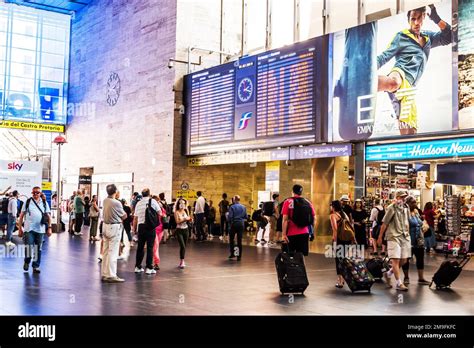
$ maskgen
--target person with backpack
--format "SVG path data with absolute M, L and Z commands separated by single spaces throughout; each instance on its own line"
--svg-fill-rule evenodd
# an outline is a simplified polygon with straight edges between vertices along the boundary
M 159 202 L 161 206 L 165 211 L 165 213 L 163 217 L 162 216 L 163 232 L 162 241 L 161 239 L 162 244 L 166 244 L 166 242 L 169 238 L 170 226 L 170 217 L 172 214 L 172 209 L 169 209 L 169 206 L 165 198 L 165 193 L 163 192 L 159 194 Z
M 8 202 L 8 211 L 7 209 L 8 214 L 7 235 L 7 240 L 5 244 L 8 247 L 12 247 L 15 245 L 12 241 L 12 236 L 13 232 L 15 229 L 17 220 L 18 210 L 18 191 L 14 190 L 12 193 L 10 198 Z
M 385 209 L 381 203 L 381 199 L 377 197 L 374 201 L 374 206 L 371 212 L 369 220 L 372 224 L 371 236 L 373 248 L 373 254 L 378 255 L 377 241 L 380 231 L 382 225 L 382 221 L 385 214 Z M 386 238 L 382 242 L 382 255 L 385 255 L 386 243 Z
M 341 259 L 346 258 L 346 246 L 355 243 L 355 234 L 353 230 L 351 236 L 351 230 L 352 226 L 348 217 L 344 211 L 340 200 L 335 200 L 331 202 L 331 207 L 330 220 L 332 232 L 332 239 L 335 256 L 336 269 L 337 277 L 336 288 L 343 288 L 344 284 L 344 280 L 340 266 Z
M 222 200 L 221 200 L 218 205 L 219 207 L 220 221 L 221 235 L 219 239 L 223 240 L 228 236 L 229 232 L 229 228 L 227 219 L 226 215 L 228 212 L 229 206 L 229 202 L 227 199 L 227 194 L 223 192 L 222 196 Z
M 283 239 L 288 245 L 288 249 L 289 253 L 300 252 L 305 256 L 307 256 L 309 252 L 309 226 L 315 224 L 315 213 L 314 208 L 310 201 L 302 197 L 303 189 L 301 185 L 295 184 L 292 189 L 293 197 L 286 199 L 283 205 L 282 212 L 283 218 L 282 233 Z
M 156 237 L 156 228 L 160 223 L 159 217 L 162 217 L 162 211 L 157 201 L 151 198 L 150 191 L 147 187 L 142 192 L 142 199 L 137 204 L 135 208 L 135 214 L 133 226 L 134 233 L 138 233 L 138 242 L 136 260 L 135 273 L 139 273 L 143 272 L 142 263 L 145 251 L 144 249 L 146 244 L 146 269 L 145 273 L 148 275 L 157 274 L 153 267 L 153 250 Z
M 78 191 L 76 197 L 74 198 L 74 202 L 75 224 L 75 231 L 74 235 L 78 236 L 83 234 L 81 230 L 82 230 L 82 226 L 84 221 L 85 205 L 84 198 L 83 200 L 82 193 Z
M 213 239 L 213 233 L 215 224 L 216 216 L 216 209 L 213 205 L 213 201 L 211 200 L 210 199 L 209 204 L 208 214 L 206 218 L 206 222 L 208 227 L 208 232 L 210 240 L 211 239 Z
M 166 210 L 161 202 L 160 197 L 154 195 L 153 198 L 158 204 L 159 208 L 158 214 L 159 224 L 155 229 L 156 236 L 155 241 L 153 248 L 153 269 L 156 271 L 160 270 L 159 266 L 160 262 L 159 247 L 164 235 L 164 220 L 166 217 Z
M 26 248 L 26 253 L 24 261 L 23 269 L 26 274 L 29 270 L 29 265 L 32 259 L 33 252 L 35 255 L 32 265 L 33 267 L 33 273 L 40 273 L 41 256 L 42 252 L 42 246 L 45 233 L 49 238 L 52 234 L 51 221 L 51 213 L 50 208 L 46 200 L 41 199 L 41 187 L 34 187 L 32 190 L 32 197 L 28 198 L 25 204 L 23 205 L 19 220 L 19 237 L 24 237 L 24 240 Z M 23 226 L 23 221 L 25 222 L 24 227 Z

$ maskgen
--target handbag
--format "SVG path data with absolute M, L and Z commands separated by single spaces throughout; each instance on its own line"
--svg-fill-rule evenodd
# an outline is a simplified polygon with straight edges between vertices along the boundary
M 341 219 L 338 224 L 337 237 L 339 240 L 347 242 L 355 242 L 355 233 L 354 229 L 347 218 L 346 214 L 344 213 L 343 217 L 341 214 Z
M 416 242 L 416 247 L 419 248 L 424 248 L 425 246 L 425 240 L 423 234 L 422 235 L 421 233 L 417 235 Z

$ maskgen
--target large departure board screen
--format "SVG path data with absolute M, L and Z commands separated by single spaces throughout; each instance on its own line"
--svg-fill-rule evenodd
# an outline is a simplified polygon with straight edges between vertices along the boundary
M 321 137 L 321 114 L 320 95 L 322 87 L 323 55 L 323 44 L 321 38 L 315 38 L 304 42 L 252 56 L 241 57 L 238 61 L 222 65 L 185 76 L 185 114 L 186 118 L 185 129 L 186 134 L 185 155 L 192 155 L 234 150 L 254 149 L 305 144 L 317 142 Z

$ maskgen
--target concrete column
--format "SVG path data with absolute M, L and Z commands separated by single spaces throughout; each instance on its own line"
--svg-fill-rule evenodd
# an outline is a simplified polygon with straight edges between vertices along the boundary
M 316 216 L 316 225 L 315 229 L 316 235 L 329 235 L 331 229 L 329 220 L 330 206 L 331 201 L 334 199 L 335 162 L 335 158 L 321 158 L 312 160 L 312 180 L 311 195 L 315 210 Z
M 355 190 L 354 194 L 356 199 L 365 196 L 365 172 L 366 168 L 365 159 L 365 143 L 355 143 L 354 146 L 354 157 L 355 161 L 354 162 L 355 166 L 354 170 Z

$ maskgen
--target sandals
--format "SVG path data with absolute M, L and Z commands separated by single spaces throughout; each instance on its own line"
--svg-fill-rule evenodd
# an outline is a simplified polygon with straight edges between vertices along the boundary
M 340 288 L 339 289 L 344 287 L 344 281 L 341 283 L 337 282 L 335 286 L 336 288 Z

